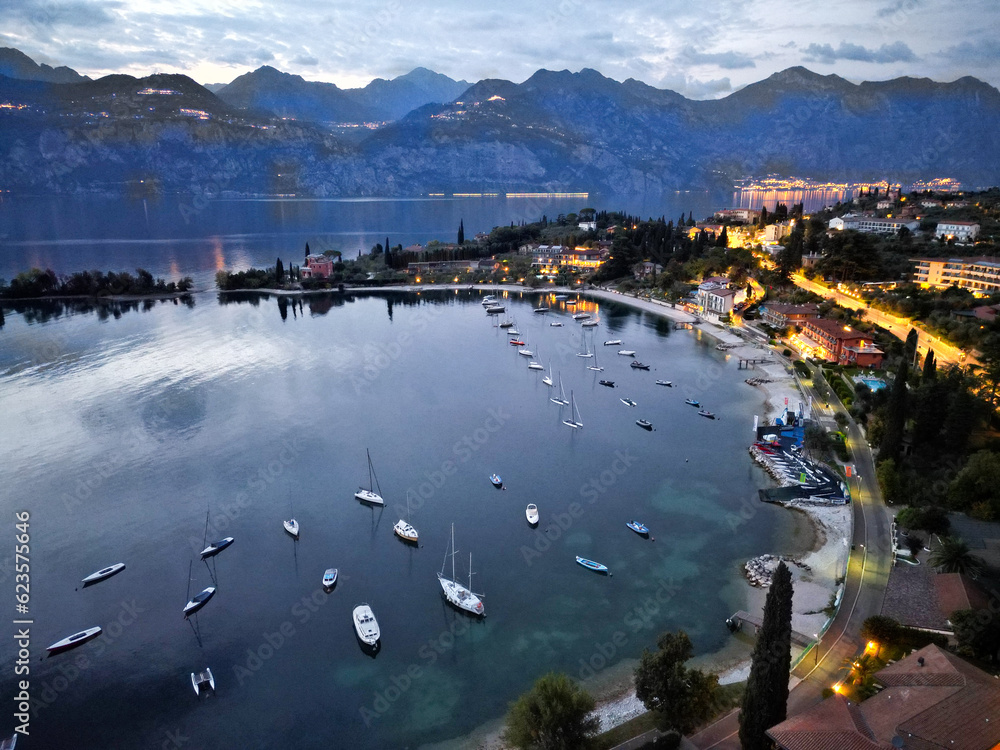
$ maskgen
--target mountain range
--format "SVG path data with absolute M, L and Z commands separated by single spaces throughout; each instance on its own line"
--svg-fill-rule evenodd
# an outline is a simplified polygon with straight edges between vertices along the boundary
M 1000 132 L 989 125 L 1000 117 L 1000 91 L 970 76 L 948 83 L 908 77 L 856 84 L 834 75 L 823 76 L 800 67 L 784 70 L 719 100 L 698 101 L 630 79 L 620 83 L 587 68 L 578 72 L 541 70 L 522 83 L 486 79 L 470 85 L 421 68 L 391 80 L 379 79 L 358 90 L 310 81 L 265 66 L 211 90 L 182 75 L 110 76 L 91 81 L 68 69 L 39 66 L 16 50 L 0 50 L 0 188 L 26 192 L 119 192 L 136 188 L 169 192 L 286 193 L 321 196 L 416 195 L 432 192 L 585 191 L 615 196 L 652 195 L 677 189 L 727 189 L 741 176 L 777 173 L 826 180 L 912 180 L 947 176 L 975 185 L 996 184 L 1000 175 Z

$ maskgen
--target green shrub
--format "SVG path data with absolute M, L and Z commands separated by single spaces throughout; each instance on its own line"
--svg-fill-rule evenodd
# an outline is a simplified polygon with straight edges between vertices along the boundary
M 793 365 L 801 377 L 808 378 L 812 376 L 812 372 L 806 363 L 800 360 L 796 360 Z
M 787 348 L 786 348 L 782 351 L 782 355 L 786 357 L 790 357 L 792 354 L 791 350 Z

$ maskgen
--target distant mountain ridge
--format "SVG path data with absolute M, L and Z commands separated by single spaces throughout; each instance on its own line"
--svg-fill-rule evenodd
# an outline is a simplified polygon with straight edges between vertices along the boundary
M 29 57 L 17 49 L 11 48 L 0 48 L 0 74 L 12 78 L 26 80 L 42 81 L 52 83 L 74 83 L 90 79 L 65 66 L 54 68 L 45 64 L 37 64 Z
M 416 195 L 432 192 L 534 192 L 585 191 L 610 195 L 654 195 L 682 188 L 727 189 L 741 176 L 774 173 L 837 180 L 954 178 L 973 185 L 1000 184 L 1000 132 L 991 125 L 1000 120 L 1000 91 L 970 76 L 948 83 L 908 77 L 856 84 L 834 75 L 820 75 L 800 67 L 782 71 L 719 100 L 698 101 L 630 79 L 620 83 L 588 68 L 579 72 L 539 70 L 523 83 L 489 79 L 468 85 L 420 68 L 390 81 L 377 80 L 362 89 L 342 89 L 264 67 L 236 79 L 215 93 L 184 76 L 108 76 L 95 81 L 59 84 L 0 77 L 0 100 L 16 105 L 0 110 L 0 184 L 10 190 L 122 192 L 140 180 L 144 190 L 196 191 L 208 184 L 230 193 L 275 193 L 323 196 Z M 344 129 L 331 126 L 348 122 L 382 122 L 380 127 Z

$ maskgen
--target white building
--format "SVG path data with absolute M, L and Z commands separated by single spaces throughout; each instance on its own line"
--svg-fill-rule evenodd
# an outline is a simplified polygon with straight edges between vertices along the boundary
M 919 227 L 919 222 L 911 219 L 897 218 L 884 218 L 869 216 L 862 216 L 847 214 L 830 220 L 828 227 L 835 230 L 853 230 L 866 233 L 887 234 L 896 234 L 904 227 L 911 231 L 916 231 Z
M 974 240 L 978 235 L 980 227 L 979 223 L 964 221 L 939 222 L 935 231 L 935 237 L 960 241 Z

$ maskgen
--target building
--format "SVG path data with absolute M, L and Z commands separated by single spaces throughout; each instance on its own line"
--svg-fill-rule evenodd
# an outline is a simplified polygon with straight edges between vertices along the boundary
M 635 266 L 633 270 L 634 276 L 637 280 L 650 276 L 655 276 L 663 271 L 663 267 L 662 265 L 649 260 L 645 260 Z
M 720 210 L 715 212 L 714 217 L 717 220 L 722 221 L 741 222 L 745 224 L 750 224 L 755 223 L 759 220 L 760 214 L 759 210 L 747 208 L 732 208 Z
M 499 268 L 499 263 L 491 259 L 483 260 L 451 260 L 420 262 L 410 262 L 407 267 L 407 274 L 413 276 L 430 275 L 444 273 L 472 273 L 480 270 L 493 271 Z
M 547 245 L 527 245 L 519 248 L 519 253 L 532 256 L 531 267 L 538 274 L 553 275 L 564 269 L 583 271 L 589 271 L 596 270 L 607 257 L 607 251 L 600 247 L 593 248 L 579 247 L 571 248 L 560 245 L 553 246 Z
M 582 221 L 578 223 L 578 228 L 582 231 L 596 231 L 597 227 L 596 221 Z
M 689 238 L 694 239 L 699 233 L 704 233 L 714 238 L 719 236 L 723 230 L 724 226 L 725 225 L 700 222 L 692 227 L 688 227 L 688 232 Z
M 966 221 L 951 221 L 947 222 L 939 222 L 935 231 L 935 236 L 947 240 L 953 239 L 959 242 L 974 241 L 979 233 L 980 227 L 979 223 Z
M 920 649 L 877 673 L 874 678 L 884 687 L 880 692 L 858 704 L 837 694 L 769 729 L 766 734 L 783 750 L 818 750 L 822 748 L 841 748 L 848 750 L 992 750 L 1000 745 L 1000 681 L 954 655 L 932 644 Z
M 814 357 L 842 365 L 876 368 L 880 368 L 884 353 L 874 345 L 874 340 L 870 335 L 855 331 L 841 322 L 822 318 L 812 318 L 801 321 L 802 332 L 793 337 L 792 342 L 805 356 Z
M 946 288 L 954 285 L 983 295 L 1000 290 L 1000 260 L 986 257 L 972 258 L 922 258 L 910 259 L 914 264 L 913 281 L 925 288 Z
M 794 226 L 794 219 L 788 221 L 766 225 L 764 229 L 764 241 L 767 243 L 777 243 L 784 237 L 790 234 Z
M 767 302 L 759 306 L 762 321 L 767 324 L 776 328 L 783 329 L 793 326 L 801 326 L 804 321 L 820 317 L 818 304 L 812 303 L 799 305 Z
M 300 273 L 302 278 L 317 278 L 321 279 L 330 277 L 333 273 L 334 262 L 333 257 L 320 254 L 309 254 L 305 260 L 305 265 L 300 268 Z
M 876 205 L 876 209 L 881 210 L 886 210 L 892 208 L 894 202 L 890 200 L 879 200 Z
M 910 231 L 916 231 L 919 227 L 919 222 L 905 217 L 887 218 L 846 214 L 844 216 L 831 219 L 827 228 L 834 230 L 852 230 L 866 233 L 887 234 L 896 234 L 904 227 Z
M 731 289 L 728 277 L 709 277 L 702 281 L 698 288 L 695 297 L 698 307 L 701 312 L 722 316 L 730 313 L 734 307 L 745 301 L 747 297 L 746 288 Z

